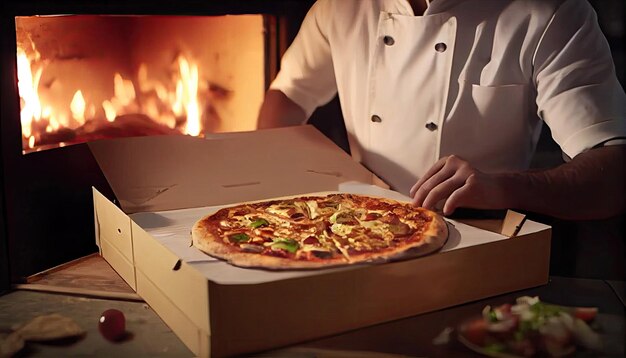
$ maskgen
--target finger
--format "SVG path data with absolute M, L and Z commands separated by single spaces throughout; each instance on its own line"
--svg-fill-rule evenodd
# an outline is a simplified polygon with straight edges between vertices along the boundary
M 432 189 L 427 195 L 423 202 L 423 207 L 428 208 L 433 208 L 438 202 L 447 198 L 454 192 L 458 189 L 464 186 L 466 177 L 458 172 L 446 180 L 442 182 Z
M 410 197 L 413 198 L 418 189 L 423 185 L 426 180 L 427 180 L 444 167 L 447 158 L 440 158 L 434 165 L 429 168 L 426 172 L 413 186 L 410 191 Z
M 413 198 L 413 204 L 417 206 L 423 206 L 425 200 L 431 191 L 439 185 L 454 176 L 456 172 L 456 169 L 452 167 L 443 165 L 445 166 L 438 172 L 433 175 L 420 186 L 417 190 Z
M 467 183 L 462 186 L 450 194 L 450 195 L 445 202 L 443 209 L 443 212 L 445 216 L 451 215 L 457 208 L 462 206 L 465 204 L 466 198 L 468 198 L 472 190 L 472 186 Z

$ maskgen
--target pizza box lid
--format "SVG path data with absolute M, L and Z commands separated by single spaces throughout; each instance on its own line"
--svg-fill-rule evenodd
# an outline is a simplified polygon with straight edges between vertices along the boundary
M 213 134 L 206 138 L 198 138 L 187 136 L 156 136 L 113 139 L 92 142 L 88 145 L 117 199 L 122 210 L 128 214 L 132 213 L 190 208 L 225 204 L 319 191 L 337 190 L 339 183 L 350 181 L 373 183 L 376 177 L 311 125 L 244 132 Z

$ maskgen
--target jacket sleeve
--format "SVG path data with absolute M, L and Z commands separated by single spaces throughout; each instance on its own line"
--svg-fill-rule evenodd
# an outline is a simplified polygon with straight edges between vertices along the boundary
M 305 112 L 307 119 L 316 108 L 328 102 L 333 98 L 337 90 L 330 45 L 327 36 L 333 13 L 331 8 L 332 2 L 327 0 L 319 0 L 311 8 L 307 14 L 296 37 L 282 58 L 280 71 L 271 85 L 270 89 L 280 90 L 290 99 L 300 106 Z
M 535 52 L 533 60 L 534 78 L 537 94 L 538 113 L 551 129 L 554 140 L 560 145 L 564 153 L 571 158 L 584 151 L 609 140 L 626 136 L 626 96 L 615 75 L 615 70 L 608 44 L 599 27 L 595 12 L 586 0 L 565 0 L 556 11 L 544 32 Z

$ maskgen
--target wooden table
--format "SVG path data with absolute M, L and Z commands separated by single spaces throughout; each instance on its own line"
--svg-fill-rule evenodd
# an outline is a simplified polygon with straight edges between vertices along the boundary
M 148 306 L 143 302 L 99 256 L 94 255 L 32 277 L 27 285 L 16 285 L 16 290 L 0 297 L 0 339 L 13 325 L 43 314 L 57 312 L 75 319 L 87 332 L 83 339 L 65 345 L 29 344 L 23 352 L 23 356 L 114 356 L 189 357 L 194 356 Z M 600 308 L 597 321 L 602 329 L 606 345 L 606 356 L 624 357 L 625 318 L 624 282 L 556 277 L 551 277 L 550 282 L 544 286 L 503 295 L 446 309 L 361 329 L 256 355 L 261 356 L 347 357 L 386 356 L 472 357 L 477 356 L 454 340 L 445 345 L 434 345 L 432 341 L 444 328 L 456 326 L 466 318 L 480 313 L 485 305 L 495 305 L 514 302 L 515 298 L 523 295 L 538 296 L 544 301 L 573 306 L 594 306 Z M 100 313 L 109 308 L 115 308 L 124 312 L 127 320 L 128 339 L 118 343 L 107 342 L 98 332 L 97 325 Z

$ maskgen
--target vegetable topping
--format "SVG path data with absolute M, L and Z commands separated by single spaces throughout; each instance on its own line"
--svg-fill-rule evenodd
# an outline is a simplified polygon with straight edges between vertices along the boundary
M 258 219 L 250 223 L 250 227 L 255 228 L 257 228 L 267 226 L 269 225 L 269 222 L 266 220 L 262 218 L 260 219 Z
M 587 323 L 592 321 L 597 313 L 597 308 L 574 308 L 545 303 L 534 297 L 519 297 L 514 305 L 506 304 L 493 308 L 487 305 L 483 310 L 481 318 L 466 323 L 459 328 L 460 340 L 470 346 L 475 345 L 481 352 L 492 355 L 496 353 L 525 357 L 540 356 L 557 357 L 572 354 L 575 350 L 577 345 L 590 350 L 597 350 L 602 348 L 600 336 L 591 329 Z
M 299 246 L 298 242 L 292 239 L 279 239 L 277 240 L 276 240 L 272 243 L 270 245 L 272 249 L 281 249 L 290 252 L 290 253 L 294 253 L 298 250 Z
M 250 240 L 250 238 L 247 234 L 243 233 L 236 233 L 238 234 L 233 234 L 229 236 L 228 237 L 229 240 L 234 243 L 239 243 L 246 242 Z

